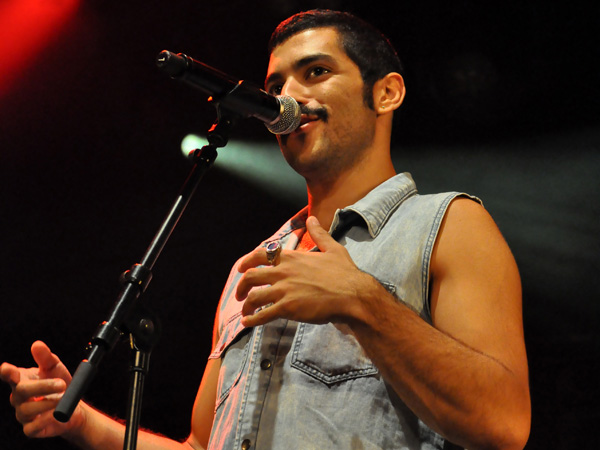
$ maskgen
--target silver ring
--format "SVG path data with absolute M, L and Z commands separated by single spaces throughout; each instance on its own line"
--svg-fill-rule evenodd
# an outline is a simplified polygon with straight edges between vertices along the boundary
M 280 243 L 276 241 L 274 241 L 267 244 L 266 249 L 266 253 L 268 264 L 274 266 L 279 262 L 279 257 L 282 249 Z

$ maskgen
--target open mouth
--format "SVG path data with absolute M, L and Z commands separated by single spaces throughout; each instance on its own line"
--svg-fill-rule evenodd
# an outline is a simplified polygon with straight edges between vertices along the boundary
M 328 116 L 327 110 L 323 107 L 308 107 L 304 105 L 301 105 L 301 112 L 300 123 L 298 127 L 292 134 L 297 133 L 302 133 L 308 130 L 311 124 L 320 121 L 327 122 Z
M 328 114 L 327 110 L 323 107 L 308 107 L 302 104 L 301 109 L 301 120 L 300 125 L 303 125 L 307 123 L 315 121 L 320 120 L 327 122 Z
M 301 128 L 311 123 L 320 119 L 317 115 L 312 115 L 302 114 L 300 123 L 299 128 Z

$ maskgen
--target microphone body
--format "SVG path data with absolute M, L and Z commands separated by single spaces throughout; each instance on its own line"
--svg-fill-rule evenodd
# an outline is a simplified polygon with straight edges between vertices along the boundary
M 243 80 L 238 80 L 222 72 L 181 53 L 177 54 L 164 50 L 157 56 L 156 61 L 157 66 L 173 78 L 183 81 L 202 91 L 209 96 L 209 100 L 217 103 L 222 107 L 234 112 L 244 118 L 254 117 L 262 121 L 273 134 L 288 134 L 297 129 L 300 123 L 301 115 L 300 108 L 297 102 L 291 97 L 276 97 Z

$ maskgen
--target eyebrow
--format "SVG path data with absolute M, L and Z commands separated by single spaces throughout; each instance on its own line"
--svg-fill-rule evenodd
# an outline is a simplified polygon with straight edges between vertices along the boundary
M 326 53 L 315 53 L 317 54 L 308 55 L 294 62 L 292 66 L 293 71 L 297 71 L 317 61 L 333 62 L 334 58 L 330 55 Z M 283 78 L 283 75 L 279 72 L 274 72 L 265 79 L 265 88 L 270 84 Z

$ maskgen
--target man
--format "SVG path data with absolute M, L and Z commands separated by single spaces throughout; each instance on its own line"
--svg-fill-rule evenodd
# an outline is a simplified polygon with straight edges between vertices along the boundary
M 375 30 L 348 14 L 313 10 L 293 17 L 281 24 L 273 35 L 265 89 L 275 95 L 290 95 L 303 106 L 301 127 L 278 140 L 288 163 L 306 179 L 309 205 L 256 250 L 237 262 L 223 292 L 215 323 L 213 346 L 193 410 L 191 435 L 185 444 L 143 432 L 138 443 L 140 449 L 258 448 L 357 449 L 444 448 L 445 439 L 467 448 L 523 449 L 530 430 L 530 406 L 527 365 L 522 326 L 520 281 L 515 262 L 496 225 L 477 200 L 458 193 L 419 196 L 409 175 L 396 175 L 390 156 L 392 117 L 403 101 L 405 90 L 397 58 L 390 44 Z M 86 449 L 120 448 L 124 427 L 81 402 L 68 424 L 58 424 L 50 414 L 70 378 L 68 371 L 42 342 L 31 347 L 38 368 L 23 369 L 4 363 L 0 375 L 12 388 L 11 402 L 27 436 L 60 435 Z M 266 252 L 266 243 L 284 249 L 280 254 Z

